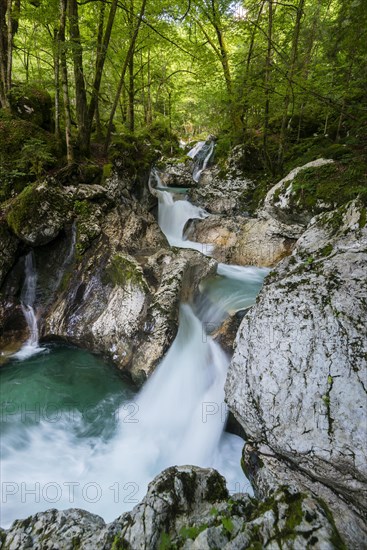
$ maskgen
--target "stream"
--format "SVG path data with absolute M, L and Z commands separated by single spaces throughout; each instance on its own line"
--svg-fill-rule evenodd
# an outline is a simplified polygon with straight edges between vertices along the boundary
M 37 284 L 36 267 L 31 253 L 25 259 L 25 281 L 22 294 L 22 306 L 31 336 L 22 348 L 0 372 L 2 413 L 1 464 L 2 491 L 1 526 L 8 527 L 14 520 L 51 508 L 63 509 L 73 507 L 86 509 L 110 521 L 131 508 L 144 497 L 149 482 L 166 467 L 188 464 L 218 469 L 226 479 L 229 492 L 253 492 L 241 469 L 240 462 L 243 443 L 241 437 L 225 432 L 227 413 L 224 398 L 224 386 L 230 358 L 210 336 L 214 325 L 219 325 L 228 315 L 249 308 L 254 302 L 268 270 L 251 267 L 219 265 L 217 275 L 201 282 L 199 298 L 194 305 L 181 304 L 178 333 L 171 347 L 143 388 L 137 393 L 119 371 L 91 353 L 72 347 L 48 344 L 39 348 L 36 313 L 33 309 Z M 171 245 L 194 249 L 211 254 L 209 250 L 184 238 L 184 227 L 189 219 L 205 217 L 208 213 L 184 200 L 175 200 L 169 190 L 162 189 L 156 173 L 151 178 L 161 190 L 153 189 L 159 200 L 159 224 Z M 201 162 L 208 163 L 208 151 Z

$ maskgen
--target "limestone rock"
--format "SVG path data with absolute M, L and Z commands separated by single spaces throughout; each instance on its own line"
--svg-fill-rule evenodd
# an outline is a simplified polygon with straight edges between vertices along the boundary
M 205 244 L 209 246 L 214 245 L 214 249 L 211 256 L 220 262 L 228 262 L 235 246 L 240 232 L 247 220 L 241 216 L 236 216 L 230 217 L 213 214 L 202 220 L 192 220 L 188 225 L 185 235 L 188 239 Z
M 302 229 L 296 225 L 291 226 L 283 224 L 272 218 L 267 219 L 251 219 L 243 223 L 237 234 L 236 242 L 228 257 L 228 261 L 233 264 L 240 265 L 253 265 L 266 267 L 270 267 L 275 265 L 283 258 L 291 253 L 295 245 L 297 239 L 302 233 Z
M 40 183 L 36 183 L 28 186 L 11 202 L 6 218 L 9 225 L 17 237 L 27 244 L 33 246 L 38 246 L 46 244 L 56 238 L 62 228 L 71 218 L 71 203 L 61 187 L 57 185 L 51 180 Z
M 317 159 L 293 170 L 270 190 L 265 198 L 263 207 L 259 213 L 259 217 L 263 217 L 267 219 L 269 216 L 275 218 L 284 223 L 289 224 L 298 224 L 307 225 L 312 217 L 310 210 L 300 209 L 294 208 L 292 204 L 292 182 L 300 171 L 312 168 L 316 169 L 327 164 L 335 162 L 330 159 Z M 325 210 L 331 210 L 330 205 L 325 205 Z M 322 211 L 322 205 L 320 207 Z
M 334 212 L 322 214 L 313 219 L 309 227 L 299 240 L 292 256 L 284 260 L 268 277 L 256 304 L 242 322 L 237 338 L 237 346 L 229 371 L 226 387 L 226 397 L 230 408 L 243 427 L 250 443 L 257 450 L 253 453 L 263 467 L 247 465 L 248 469 L 262 474 L 252 476 L 259 493 L 266 494 L 285 482 L 299 487 L 298 479 L 302 477 L 301 487 L 307 487 L 326 500 L 334 513 L 337 524 L 353 548 L 362 548 L 367 532 L 366 525 L 360 524 L 365 505 L 365 482 L 367 477 L 365 440 L 367 335 L 365 321 L 367 313 L 367 285 L 365 275 L 367 259 L 367 230 L 364 226 L 361 207 L 354 202 Z
M 161 181 L 164 186 L 179 187 L 190 188 L 196 186 L 196 182 L 194 182 L 192 175 L 192 171 L 188 165 L 182 162 L 174 164 L 170 163 L 166 164 L 163 172 L 160 172 Z
M 4 550 L 12 550 L 17 548 L 71 550 L 77 547 L 83 550 L 104 550 L 116 548 L 127 548 L 137 550 L 157 550 L 162 547 L 189 550 L 214 550 L 221 548 L 228 550 L 256 547 L 297 549 L 306 547 L 321 550 L 344 548 L 343 543 L 325 504 L 299 492 L 282 489 L 263 502 L 259 502 L 245 494 L 234 495 L 230 499 L 222 476 L 214 470 L 188 466 L 167 468 L 149 484 L 147 495 L 132 511 L 124 514 L 107 526 L 100 517 L 75 509 L 63 511 L 50 510 L 15 522 L 9 530 L 0 532 Z
M 186 249 L 171 253 L 159 254 L 162 267 L 159 286 L 155 292 L 144 323 L 144 336 L 135 352 L 131 369 L 134 378 L 139 379 L 149 375 L 168 349 L 176 334 L 178 325 L 178 314 L 180 302 L 190 301 L 198 287 L 201 279 L 210 274 L 214 274 L 216 267 L 216 262 L 203 257 L 198 251 Z M 157 255 L 147 263 L 155 263 Z
M 243 192 L 248 186 L 252 186 L 253 182 L 240 175 L 225 177 L 221 177 L 218 167 L 213 167 L 204 170 L 200 178 L 198 186 L 191 190 L 189 195 L 191 200 L 196 204 L 203 207 L 209 212 L 217 214 L 227 214 L 242 212 L 242 206 L 240 203 L 240 197 Z

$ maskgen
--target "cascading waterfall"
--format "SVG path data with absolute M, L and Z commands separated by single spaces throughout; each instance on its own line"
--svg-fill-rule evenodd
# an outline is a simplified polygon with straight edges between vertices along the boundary
M 22 347 L 13 357 L 21 360 L 43 351 L 44 348 L 39 347 L 39 338 L 38 323 L 34 306 L 36 298 L 37 276 L 33 251 L 30 251 L 25 258 L 25 278 L 21 294 L 21 306 L 30 334 L 30 336 L 26 342 Z
M 186 200 L 179 200 L 175 201 L 170 191 L 165 191 L 157 171 L 153 170 L 151 173 L 149 186 L 151 191 L 158 199 L 159 204 L 158 211 L 158 222 L 161 229 L 167 238 L 170 245 L 182 248 L 188 248 L 200 251 L 205 254 L 211 254 L 212 246 L 188 240 L 184 236 L 184 231 L 186 223 L 191 219 L 204 219 L 209 215 L 203 208 L 195 206 Z M 153 187 L 152 182 L 154 179 L 156 183 L 156 188 Z
M 198 182 L 202 173 L 207 167 L 210 160 L 213 154 L 215 145 L 214 141 L 209 141 L 205 142 L 199 142 L 187 155 L 194 159 L 193 180 L 196 182 Z
M 224 404 L 224 384 L 230 357 L 208 336 L 189 304 L 180 307 L 180 318 L 178 334 L 167 354 L 135 399 L 125 403 L 112 412 L 116 422 L 115 429 L 104 438 L 99 434 L 93 436 L 94 422 L 101 424 L 100 414 L 82 414 L 77 406 L 71 410 L 69 404 L 72 400 L 65 388 L 61 388 L 65 401 L 65 410 L 53 406 L 48 413 L 47 407 L 27 406 L 28 418 L 33 419 L 38 414 L 38 421 L 26 424 L 21 409 L 10 408 L 8 417 L 14 426 L 3 434 L 1 474 L 3 487 L 9 488 L 2 511 L 2 525 L 7 526 L 15 519 L 49 508 L 55 491 L 57 497 L 51 503 L 56 508 L 80 507 L 101 515 L 109 522 L 143 498 L 149 482 L 167 466 L 189 464 L 217 468 L 227 479 L 229 491 L 252 491 L 241 470 L 240 459 L 243 442 L 238 436 L 223 433 L 226 421 L 226 410 Z M 105 396 L 104 405 L 107 409 L 105 421 L 111 421 L 111 396 Z M 98 499 L 86 499 L 85 487 L 93 487 L 99 495 Z M 44 382 L 46 391 L 51 393 L 55 377 L 51 372 L 52 377 Z M 25 499 L 22 487 L 37 489 Z M 71 381 L 73 391 L 77 393 L 78 378 Z M 46 354 L 43 361 L 49 360 L 51 354 Z M 37 379 L 37 389 L 43 394 Z M 70 493 L 71 484 L 73 489 L 71 502 Z M 9 367 L 9 377 L 13 371 Z M 53 486 L 48 494 L 47 488 Z
M 134 400 L 127 392 L 121 405 L 121 390 L 114 381 L 116 396 L 109 390 L 104 397 L 99 396 L 92 415 L 85 413 L 79 403 L 85 393 L 85 385 L 79 374 L 74 378 L 65 377 L 65 361 L 55 368 L 42 368 L 42 364 L 53 359 L 52 349 L 37 360 L 19 352 L 18 357 L 26 360 L 28 377 L 36 369 L 35 387 L 45 401 L 42 407 L 37 408 L 33 393 L 28 394 L 29 381 L 11 365 L 0 371 L 8 386 L 3 395 L 21 391 L 18 384 L 23 384 L 26 400 L 14 397 L 4 423 L 5 430 L 1 442 L 2 451 L 1 476 L 6 499 L 3 503 L 1 524 L 6 528 L 13 520 L 53 507 L 60 509 L 78 507 L 103 516 L 106 521 L 110 521 L 139 502 L 145 495 L 148 483 L 165 468 L 174 465 L 190 464 L 216 468 L 226 477 L 229 492 L 253 492 L 239 465 L 244 441 L 239 437 L 225 432 L 227 414 L 224 402 L 224 385 L 230 358 L 210 336 L 213 322 L 220 323 L 225 316 L 253 303 L 268 270 L 219 264 L 217 277 L 202 283 L 203 298 L 195 306 L 181 305 L 178 333 L 168 352 Z M 186 201 L 175 201 L 168 191 L 153 189 L 150 181 L 151 191 L 159 198 L 159 224 L 172 245 L 204 251 L 201 243 L 193 243 L 184 239 L 183 232 L 188 219 L 206 217 L 207 213 Z M 26 275 L 22 295 L 24 311 L 31 330 L 31 338 L 26 345 L 38 350 L 38 332 L 34 308 L 37 280 L 33 254 L 26 256 Z M 25 422 L 22 406 L 30 400 L 36 410 L 31 422 Z M 50 415 L 47 411 L 48 401 L 52 404 L 56 394 L 62 401 Z M 61 380 L 65 386 L 58 391 L 56 384 Z M 151 177 L 159 184 L 159 176 L 153 172 Z M 26 415 L 33 414 L 26 408 Z M 5 412 L 9 403 L 6 399 Z

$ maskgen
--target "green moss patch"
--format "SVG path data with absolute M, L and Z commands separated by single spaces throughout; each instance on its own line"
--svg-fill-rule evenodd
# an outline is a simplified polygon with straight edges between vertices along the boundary
M 118 254 L 113 256 L 106 268 L 102 280 L 103 284 L 111 284 L 114 286 L 120 286 L 124 287 L 128 283 L 145 288 L 146 284 L 142 271 L 136 263 L 124 256 Z
M 330 205 L 332 209 L 340 206 L 359 196 L 363 203 L 367 205 L 367 166 L 363 163 L 345 163 L 338 162 L 319 167 L 306 169 L 299 172 L 293 181 L 292 186 L 292 202 L 300 209 L 316 213 L 320 210 L 319 203 Z

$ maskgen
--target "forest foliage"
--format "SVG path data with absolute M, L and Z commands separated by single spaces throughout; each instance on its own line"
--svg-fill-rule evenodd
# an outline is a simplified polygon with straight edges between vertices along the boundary
M 12 113 L 53 132 L 57 143 L 62 143 L 69 164 L 77 157 L 90 157 L 93 144 L 98 143 L 107 152 L 112 141 L 158 132 L 158 139 L 168 139 L 172 131 L 186 141 L 210 133 L 219 136 L 218 154 L 237 144 L 246 144 L 253 163 L 274 173 L 281 173 L 290 151 L 298 147 L 302 156 L 303 140 L 324 137 L 338 144 L 348 138 L 348 145 L 362 149 L 366 146 L 367 104 L 367 11 L 363 0 L 177 0 L 0 0 L 0 125 Z M 47 145 L 32 169 L 38 173 L 49 161 L 50 149 Z M 37 137 L 30 132 L 31 146 L 37 148 Z M 40 120 L 31 119 L 41 112 Z

